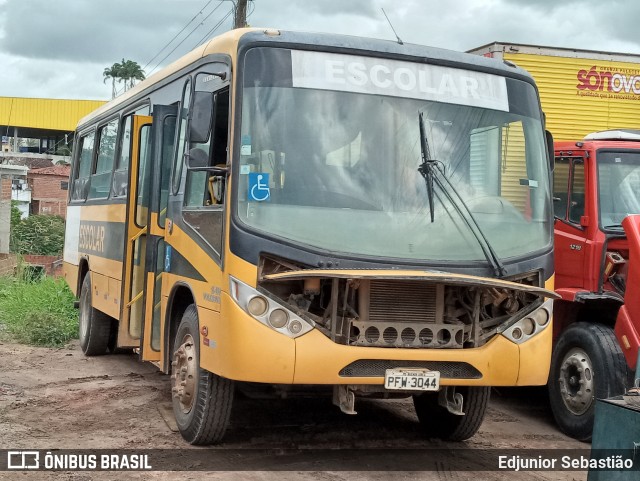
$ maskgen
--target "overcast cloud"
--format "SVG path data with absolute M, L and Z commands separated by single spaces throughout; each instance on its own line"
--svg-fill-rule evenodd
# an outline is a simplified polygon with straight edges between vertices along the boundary
M 102 70 L 123 58 L 137 61 L 149 74 L 160 60 L 164 66 L 192 49 L 232 9 L 231 1 L 184 0 L 0 0 L 0 96 L 100 99 L 109 99 L 111 86 L 103 82 Z M 318 31 L 392 39 L 393 34 L 380 9 L 384 8 L 402 41 L 465 51 L 495 41 L 610 51 L 640 53 L 640 37 L 637 32 L 637 21 L 640 16 L 640 3 L 632 0 L 568 0 L 403 0 L 254 0 L 248 22 L 253 26 L 269 26 L 283 29 Z M 196 19 L 164 52 L 158 53 L 195 15 Z M 231 28 L 232 21 L 230 15 L 215 32 L 220 33 Z M 165 58 L 180 41 L 184 41 L 169 57 Z

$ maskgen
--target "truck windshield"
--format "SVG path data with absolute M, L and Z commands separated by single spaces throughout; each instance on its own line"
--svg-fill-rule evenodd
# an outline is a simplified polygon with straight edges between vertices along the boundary
M 249 51 L 245 59 L 237 211 L 240 222 L 255 231 L 335 252 L 365 256 L 440 261 L 486 261 L 482 247 L 460 213 L 446 196 L 439 195 L 434 205 L 434 222 L 430 221 L 427 186 L 418 169 L 422 162 L 418 116 L 422 112 L 431 155 L 457 190 L 499 258 L 519 257 L 549 246 L 551 239 L 548 168 L 537 96 L 532 85 L 517 80 L 451 68 L 436 70 L 422 64 L 333 54 L 260 48 Z M 315 63 L 329 58 L 329 82 Z
M 623 219 L 629 214 L 640 214 L 640 151 L 601 151 L 597 152 L 598 166 L 599 204 L 601 226 L 606 229 L 614 229 L 619 228 Z

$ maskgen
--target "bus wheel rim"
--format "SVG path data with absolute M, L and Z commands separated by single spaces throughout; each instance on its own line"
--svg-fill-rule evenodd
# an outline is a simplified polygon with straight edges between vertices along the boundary
M 573 348 L 565 355 L 560 368 L 560 373 L 559 382 L 562 399 L 567 409 L 574 415 L 581 415 L 588 411 L 592 404 L 594 399 L 594 389 L 593 370 L 591 360 L 584 350 L 580 348 Z
M 188 333 L 183 338 L 182 343 L 174 353 L 172 364 L 172 395 L 178 402 L 183 413 L 189 413 L 193 405 L 196 392 L 196 374 L 197 366 L 195 344 L 193 337 Z
M 80 327 L 80 336 L 83 340 L 87 338 L 89 329 L 89 314 L 91 307 L 89 301 L 89 295 L 84 291 L 81 296 L 80 317 L 79 321 Z

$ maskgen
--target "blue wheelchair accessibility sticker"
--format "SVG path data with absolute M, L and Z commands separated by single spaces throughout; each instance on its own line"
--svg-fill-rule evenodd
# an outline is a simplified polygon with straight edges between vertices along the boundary
M 268 201 L 270 197 L 269 178 L 270 173 L 249 173 L 248 178 L 249 187 L 248 196 L 249 200 L 259 202 Z

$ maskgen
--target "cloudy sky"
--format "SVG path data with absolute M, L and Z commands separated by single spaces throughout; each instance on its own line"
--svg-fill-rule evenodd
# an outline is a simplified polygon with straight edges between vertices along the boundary
M 149 73 L 169 63 L 198 45 L 217 27 L 215 34 L 231 29 L 231 0 L 0 0 L 0 96 L 94 99 L 109 99 L 111 92 L 110 82 L 103 83 L 103 69 L 124 58 L 137 61 Z M 395 38 L 381 11 L 383 7 L 403 41 L 464 51 L 494 41 L 498 41 L 635 53 L 640 53 L 640 39 L 637 22 L 640 17 L 640 2 L 632 0 L 430 0 L 254 0 L 248 9 L 251 13 L 248 22 L 253 26 L 267 26 L 292 30 L 320 31 L 390 39 Z

